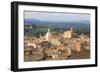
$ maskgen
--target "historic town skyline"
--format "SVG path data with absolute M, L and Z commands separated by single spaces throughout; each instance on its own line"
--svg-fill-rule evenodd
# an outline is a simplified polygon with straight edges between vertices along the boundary
M 30 61 L 37 61 L 54 60 L 62 60 L 79 59 L 85 59 L 90 58 L 90 25 L 90 14 L 80 14 L 66 13 L 44 12 L 29 12 L 25 11 L 24 16 L 25 16 L 24 21 L 24 60 L 25 62 Z

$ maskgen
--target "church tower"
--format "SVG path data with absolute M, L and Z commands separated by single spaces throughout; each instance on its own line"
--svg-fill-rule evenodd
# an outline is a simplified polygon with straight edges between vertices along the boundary
M 45 37 L 46 41 L 50 41 L 51 35 L 50 29 L 48 29 L 48 32 L 47 32 Z

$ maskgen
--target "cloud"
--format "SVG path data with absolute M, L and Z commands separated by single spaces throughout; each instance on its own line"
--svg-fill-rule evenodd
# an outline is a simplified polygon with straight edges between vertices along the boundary
M 24 13 L 25 19 L 36 19 L 44 21 L 60 21 L 64 22 L 69 21 L 78 21 L 85 20 L 89 21 L 90 19 L 90 14 L 78 13 L 65 13 L 61 12 L 63 13 L 57 12 L 42 12 L 30 11 L 32 12 L 28 11 L 24 11 L 26 12 Z

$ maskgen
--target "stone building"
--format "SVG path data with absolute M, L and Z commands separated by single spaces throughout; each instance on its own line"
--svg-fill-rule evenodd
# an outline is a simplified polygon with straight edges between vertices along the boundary
M 63 37 L 69 39 L 73 37 L 73 29 L 71 27 L 69 31 L 65 31 L 63 34 Z
M 75 49 L 77 52 L 81 52 L 81 44 L 80 40 L 77 40 L 75 44 Z

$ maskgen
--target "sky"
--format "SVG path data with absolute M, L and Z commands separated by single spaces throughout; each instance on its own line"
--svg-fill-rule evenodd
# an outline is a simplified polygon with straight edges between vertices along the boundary
M 70 21 L 76 22 L 74 21 L 89 21 L 90 19 L 90 14 L 78 13 L 71 13 L 57 12 L 44 12 L 30 11 L 25 11 L 24 14 L 24 19 L 36 19 L 42 21 L 51 21 L 64 22 L 69 22 L 67 21 L 71 22 Z

